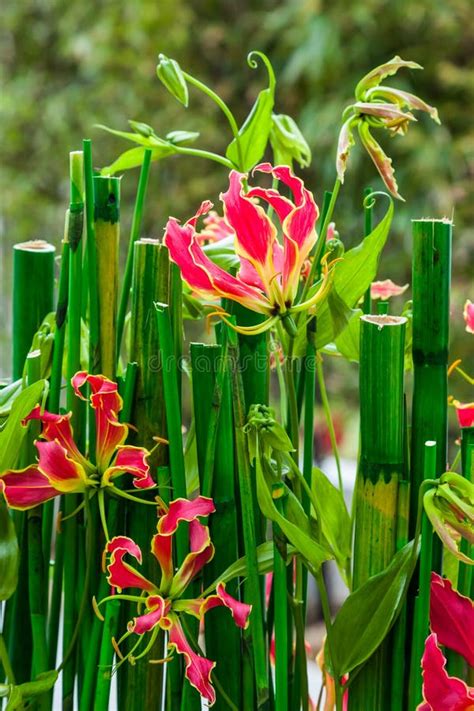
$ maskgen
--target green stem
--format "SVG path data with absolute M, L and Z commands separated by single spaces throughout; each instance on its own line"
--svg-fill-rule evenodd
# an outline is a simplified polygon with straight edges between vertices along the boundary
M 323 574 L 321 567 L 314 573 L 320 596 L 322 611 L 326 629 L 326 641 L 325 648 L 327 646 L 329 667 L 332 667 L 333 650 L 334 648 L 332 636 L 332 622 L 328 596 Z M 342 711 L 342 690 L 340 684 L 340 679 L 335 679 L 336 707 L 336 711 Z
M 229 170 L 231 170 L 235 167 L 231 161 L 224 157 L 209 151 L 198 149 L 181 146 L 174 146 L 174 152 L 179 154 L 192 156 L 204 158 L 218 163 L 224 166 Z
M 0 632 L 0 661 L 4 670 L 6 679 L 9 684 L 15 684 L 15 676 L 10 661 L 4 639 L 3 635 Z
M 286 566 L 286 546 L 279 527 L 276 523 L 273 523 L 273 547 L 274 555 L 273 582 L 275 617 L 275 711 L 288 711 L 288 678 L 289 674 L 288 619 L 287 575 Z M 272 493 L 276 508 L 283 514 L 283 505 L 282 498 L 285 494 L 284 487 L 280 484 L 273 484 Z
M 323 364 L 322 357 L 318 355 L 316 363 L 316 368 L 318 384 L 320 392 L 322 406 L 324 411 L 332 449 L 336 464 L 338 477 L 338 483 L 339 489 L 342 495 L 344 494 L 341 465 L 336 435 L 335 431 L 326 388 L 323 369 Z
M 117 320 L 117 360 L 119 360 L 124 326 L 132 281 L 134 248 L 135 242 L 139 239 L 142 221 L 144 203 L 148 182 L 152 153 L 151 149 L 145 149 L 139 180 L 132 222 L 126 263 L 121 292 Z
M 364 237 L 368 236 L 372 232 L 373 220 L 373 210 L 374 204 L 372 200 L 369 204 L 366 204 L 364 199 Z M 371 292 L 370 285 L 364 296 L 363 305 L 363 310 L 364 314 L 370 314 L 372 309 L 371 300 Z M 364 189 L 364 198 L 366 199 L 373 192 L 371 186 Z

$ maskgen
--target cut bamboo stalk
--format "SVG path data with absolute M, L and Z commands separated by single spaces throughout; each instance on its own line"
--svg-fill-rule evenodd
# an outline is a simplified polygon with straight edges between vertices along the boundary
M 424 443 L 429 439 L 437 442 L 436 477 L 445 471 L 447 459 L 447 376 L 449 337 L 449 302 L 451 267 L 452 222 L 448 219 L 438 220 L 413 220 L 413 258 L 412 281 L 413 303 L 413 346 L 414 382 L 412 412 L 411 455 L 411 513 L 410 534 L 413 535 L 416 523 L 418 490 L 423 479 Z M 441 561 L 441 546 L 436 539 L 433 561 L 434 568 L 440 571 Z
M 100 176 L 94 176 L 94 228 L 96 244 L 97 268 L 97 279 L 100 287 L 98 298 L 100 330 L 99 335 L 100 365 L 100 372 L 110 379 L 115 379 L 116 367 L 117 322 L 118 278 L 118 262 L 120 231 L 120 178 Z
M 274 631 L 275 641 L 275 711 L 288 711 L 289 675 L 288 614 L 287 577 L 286 562 L 286 544 L 278 524 L 273 523 L 273 553 L 274 557 L 273 580 L 275 619 Z M 280 484 L 273 484 L 272 495 L 279 513 L 283 513 L 283 498 L 285 494 L 284 487 Z
M 16 244 L 13 248 L 13 328 L 12 379 L 16 380 L 22 377 L 26 357 L 30 349 L 33 337 L 45 316 L 53 310 L 54 274 L 54 267 L 55 247 L 44 240 L 33 240 Z
M 86 229 L 87 241 L 86 247 L 87 267 L 89 330 L 89 373 L 98 373 L 100 365 L 99 340 L 100 323 L 99 318 L 97 256 L 96 246 L 95 221 L 94 176 L 92 157 L 92 145 L 90 139 L 83 139 L 84 166 L 85 194 Z M 89 432 L 90 443 L 93 443 L 93 433 Z
M 405 469 L 404 412 L 404 350 L 406 319 L 387 316 L 362 316 L 361 321 L 360 352 L 360 453 L 355 495 L 355 530 L 353 568 L 353 585 L 356 590 L 372 576 L 384 570 L 390 562 L 396 550 L 399 480 L 403 478 Z M 389 647 L 386 639 L 359 673 L 351 686 L 351 711 L 377 711 L 384 707 L 384 700 L 390 698 Z

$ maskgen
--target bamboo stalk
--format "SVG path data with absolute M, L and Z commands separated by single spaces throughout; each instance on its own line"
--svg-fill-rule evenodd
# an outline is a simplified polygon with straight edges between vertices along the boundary
M 214 557 L 204 570 L 204 588 L 216 579 L 238 556 L 238 540 L 234 493 L 234 452 L 232 410 L 229 379 L 226 373 L 221 346 L 192 343 L 190 348 L 192 369 L 193 407 L 196 431 L 197 454 L 202 494 L 213 499 L 217 511 L 209 519 L 210 536 L 216 549 Z M 241 709 L 241 648 L 240 633 L 237 627 L 228 625 L 227 611 L 217 608 L 206 616 L 205 631 L 206 651 L 210 659 L 217 660 L 217 673 L 226 694 Z M 215 711 L 228 711 L 227 703 L 217 687 Z M 238 598 L 237 580 L 227 583 L 228 592 Z M 212 477 L 207 477 L 209 459 Z M 219 375 L 223 370 L 225 376 L 219 384 Z M 210 480 L 208 489 L 205 478 Z
M 273 522 L 273 548 L 274 554 L 273 579 L 275 618 L 275 711 L 288 711 L 288 695 L 289 691 L 288 682 L 289 675 L 288 612 L 286 557 L 286 546 L 278 525 Z M 282 497 L 286 496 L 282 484 L 273 484 L 272 496 L 279 511 L 283 513 L 283 502 Z
M 22 377 L 26 357 L 30 349 L 33 337 L 46 314 L 53 310 L 54 270 L 55 247 L 42 240 L 32 240 L 26 242 L 15 244 L 13 248 L 13 306 L 12 379 L 16 380 Z
M 424 510 L 422 516 L 418 592 L 414 602 L 414 610 L 412 634 L 411 657 L 409 689 L 409 702 L 408 707 L 410 711 L 414 711 L 422 700 L 422 676 L 420 672 L 420 667 L 425 641 L 429 633 L 429 615 L 430 593 L 433 545 L 433 530 L 430 522 Z M 426 441 L 425 446 L 425 453 L 423 479 L 434 479 L 436 475 L 437 457 L 437 444 L 433 441 Z
M 124 325 L 132 282 L 133 268 L 134 246 L 140 235 L 143 213 L 144 204 L 148 182 L 152 152 L 151 149 L 146 149 L 144 153 L 137 191 L 129 241 L 126 264 L 120 296 L 119 306 L 117 318 L 117 360 L 120 356 L 120 352 L 123 334 Z
M 84 166 L 85 196 L 86 228 L 87 241 L 86 248 L 89 315 L 89 373 L 99 373 L 100 360 L 99 343 L 99 335 L 100 327 L 99 318 L 97 257 L 96 246 L 95 223 L 94 176 L 92 158 L 92 145 L 90 139 L 83 139 Z M 93 442 L 93 437 L 89 439 Z
M 407 625 L 407 606 L 405 603 L 394 626 L 392 636 L 393 644 L 391 686 L 391 702 L 390 711 L 404 711 L 406 704 L 405 674 L 406 666 L 406 652 L 405 648 Z M 410 486 L 408 481 L 403 480 L 399 482 L 397 508 L 396 547 L 397 552 L 408 543 L 410 491 Z
M 118 257 L 120 233 L 120 178 L 112 177 L 94 176 L 94 228 L 96 244 L 97 270 L 97 279 L 99 287 L 98 300 L 100 329 L 99 334 L 100 370 L 107 378 L 115 379 L 117 343 L 117 311 L 118 289 Z
M 404 347 L 406 319 L 386 316 L 362 316 L 361 321 L 360 352 L 360 453 L 355 495 L 355 530 L 353 568 L 353 585 L 356 590 L 370 577 L 384 570 L 390 562 L 396 550 L 397 516 L 398 509 L 397 504 L 399 481 L 405 474 L 404 405 L 403 389 L 404 379 Z M 384 707 L 384 700 L 390 698 L 389 649 L 386 639 L 362 669 L 351 685 L 351 711 L 377 711 Z

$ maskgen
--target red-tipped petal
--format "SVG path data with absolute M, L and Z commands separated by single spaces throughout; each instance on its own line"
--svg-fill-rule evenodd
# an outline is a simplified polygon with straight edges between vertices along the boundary
M 390 278 L 385 280 L 372 282 L 371 287 L 371 299 L 379 299 L 385 300 L 393 296 L 397 296 L 403 294 L 408 288 L 408 283 L 402 286 L 395 284 Z
M 108 572 L 107 579 L 110 585 L 120 590 L 129 587 L 135 587 L 150 592 L 155 592 L 156 588 L 153 584 L 127 563 L 123 562 L 123 557 L 127 554 L 132 555 L 141 565 L 142 559 L 142 555 L 139 547 L 131 538 L 124 536 L 116 536 L 109 541 L 106 546 L 106 553 L 110 554 L 110 560 L 107 569 Z
M 457 678 L 448 676 L 445 668 L 446 659 L 437 644 L 436 634 L 432 633 L 428 637 L 425 643 L 425 649 L 422 660 L 423 680 L 423 696 L 425 705 L 421 704 L 417 709 L 429 709 L 429 711 L 472 711 L 474 707 L 474 689 L 468 687 L 464 682 Z
M 89 384 L 91 390 L 90 403 L 95 411 L 96 421 L 96 458 L 99 469 L 105 471 L 116 448 L 125 442 L 128 434 L 128 426 L 118 422 L 118 414 L 121 410 L 123 405 L 122 399 L 118 393 L 117 384 L 102 375 L 90 375 L 83 371 L 77 373 L 71 380 L 77 396 L 84 399 L 81 390 L 85 383 Z
M 151 551 L 160 565 L 162 576 L 160 584 L 160 590 L 164 592 L 168 592 L 172 581 L 174 572 L 173 559 L 173 535 L 162 535 L 158 533 L 153 536 L 151 546 Z
M 474 426 L 474 403 L 462 403 L 456 400 L 454 400 L 452 404 L 455 406 L 459 425 L 461 428 Z
M 0 478 L 0 491 L 2 491 L 8 506 L 13 509 L 26 510 L 31 508 L 59 495 L 60 492 L 53 487 L 47 477 L 40 472 L 37 467 L 33 465 L 22 470 L 8 471 L 2 474 Z
M 252 606 L 239 601 L 226 592 L 224 583 L 218 583 L 216 590 L 216 595 L 208 596 L 202 603 L 200 609 L 201 616 L 205 614 L 210 609 L 221 606 L 227 607 L 230 611 L 236 625 L 243 629 L 247 629 L 249 622 L 249 616 L 251 612 Z
M 84 465 L 88 462 L 80 452 L 73 438 L 73 432 L 70 421 L 72 413 L 61 415 L 56 414 L 45 411 L 41 412 L 41 408 L 38 404 L 32 411 L 23 421 L 23 424 L 31 420 L 39 420 L 42 424 L 42 428 L 41 437 L 48 441 L 57 440 L 66 450 L 70 457 L 79 461 Z
M 466 300 L 463 311 L 463 316 L 466 324 L 465 329 L 468 333 L 474 334 L 474 304 L 470 300 Z
M 185 675 L 191 685 L 195 687 L 202 697 L 208 701 L 211 706 L 215 701 L 215 691 L 211 682 L 211 672 L 215 666 L 215 662 L 200 656 L 193 651 L 186 638 L 180 623 L 174 615 L 172 618 L 172 624 L 169 630 L 169 646 L 174 646 L 177 652 L 183 655 L 185 660 Z
M 82 466 L 68 456 L 67 450 L 56 441 L 36 441 L 36 446 L 39 454 L 38 463 L 38 468 L 43 475 L 49 480 L 50 485 L 62 493 L 77 493 L 84 492 L 87 487 L 95 483 L 88 478 Z
M 213 545 L 210 539 L 208 527 L 195 520 L 191 520 L 189 524 L 189 532 L 190 552 L 185 558 L 182 564 L 174 576 L 170 590 L 170 594 L 174 597 L 179 597 L 187 587 L 191 581 L 204 566 L 213 558 L 215 550 Z
M 176 499 L 170 502 L 167 513 L 158 520 L 157 529 L 160 534 L 167 535 L 175 532 L 180 521 L 190 522 L 200 517 L 206 517 L 215 511 L 214 501 L 210 498 L 199 496 L 192 500 L 188 500 L 183 498 Z
M 461 654 L 468 662 L 470 666 L 474 668 L 474 604 L 471 599 L 462 595 L 453 589 L 450 581 L 433 572 L 431 576 L 430 619 L 430 624 L 432 632 L 436 633 L 439 643 Z
M 122 474 L 131 474 L 133 478 L 133 484 L 135 488 L 143 489 L 147 489 L 155 486 L 156 484 L 150 473 L 150 467 L 147 461 L 148 451 L 144 448 L 127 445 L 118 447 L 118 452 L 113 465 L 107 469 L 102 478 L 102 483 L 106 484 L 113 478 Z
M 139 635 L 142 635 L 152 630 L 168 612 L 170 608 L 170 603 L 165 601 L 160 595 L 149 595 L 146 600 L 146 606 L 149 611 L 142 615 L 134 618 L 128 625 L 128 630 Z

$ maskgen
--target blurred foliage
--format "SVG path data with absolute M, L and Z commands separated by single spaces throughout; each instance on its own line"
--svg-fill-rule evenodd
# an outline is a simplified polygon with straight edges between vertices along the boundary
M 12 243 L 38 236 L 59 245 L 68 193 L 68 151 L 80 148 L 82 137 L 94 138 L 94 163 L 99 167 L 109 164 L 127 147 L 124 141 L 93 128 L 95 122 L 126 130 L 128 118 L 151 124 L 159 135 L 178 129 L 201 132 L 198 146 L 221 152 L 231 137 L 216 107 L 192 88 L 188 110 L 171 98 L 156 77 L 155 68 L 159 51 L 178 60 L 183 68 L 209 84 L 228 102 L 241 123 L 266 78 L 264 69 L 251 70 L 245 62 L 248 50 L 263 49 L 272 61 L 278 78 L 276 112 L 294 115 L 313 150 L 313 163 L 303 175 L 321 203 L 323 189 L 332 189 L 339 119 L 361 75 L 396 54 L 424 65 L 424 72 L 403 71 L 390 83 L 414 92 L 439 109 L 441 128 L 422 115 L 404 139 L 394 138 L 390 150 L 406 205 L 398 205 L 391 240 L 383 259 L 380 277 L 409 282 L 411 233 L 409 221 L 412 217 L 455 215 L 455 281 L 453 316 L 461 333 L 462 305 L 468 286 L 468 266 L 473 256 L 474 197 L 473 193 L 474 149 L 472 114 L 474 90 L 472 0 L 351 0 L 285 0 L 278 2 L 267 0 L 130 0 L 126 3 L 103 0 L 88 4 L 63 0 L 29 0 L 23 3 L 8 3 L 2 10 L 1 50 L 4 76 L 1 112 L 3 147 L 0 193 L 2 197 L 2 245 L 6 252 Z M 199 159 L 175 157 L 153 166 L 145 219 L 145 234 L 158 237 L 169 214 L 188 218 L 203 198 L 216 199 L 226 182 L 225 169 Z M 364 185 L 382 187 L 374 167 L 359 147 L 353 151 L 337 212 L 338 230 L 349 244 L 359 238 L 362 229 L 361 196 Z M 123 179 L 123 230 L 128 234 L 138 170 L 128 172 Z M 8 278 L 2 279 L 2 299 L 8 299 Z

